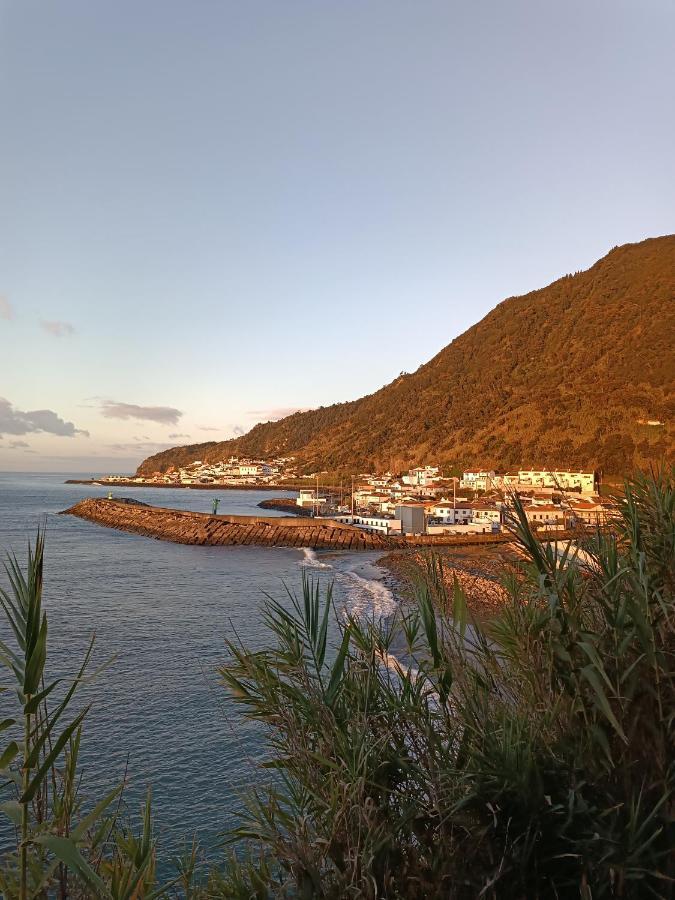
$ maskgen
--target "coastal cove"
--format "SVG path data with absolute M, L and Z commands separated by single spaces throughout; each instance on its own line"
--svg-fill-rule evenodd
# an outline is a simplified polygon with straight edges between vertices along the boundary
M 363 616 L 389 616 L 397 609 L 391 579 L 377 563 L 383 552 L 316 552 L 297 548 L 241 546 L 231 547 L 192 546 L 151 540 L 136 534 L 104 528 L 75 517 L 56 514 L 87 496 L 100 496 L 101 486 L 66 485 L 60 475 L 4 474 L 0 476 L 0 549 L 15 551 L 21 562 L 39 524 L 46 527 L 45 605 L 50 619 L 50 654 L 47 664 L 49 675 L 72 674 L 80 662 L 91 634 L 96 633 L 96 663 L 113 659 L 108 669 L 82 693 L 81 702 L 93 702 L 82 750 L 85 781 L 93 794 L 129 773 L 124 802 L 133 815 L 151 785 L 162 868 L 195 832 L 211 860 L 217 859 L 219 835 L 235 823 L 234 814 L 240 807 L 240 793 L 263 777 L 256 766 L 265 752 L 261 730 L 243 719 L 225 695 L 214 672 L 225 659 L 224 640 L 235 636 L 251 647 L 262 647 L 267 639 L 260 612 L 266 593 L 284 603 L 287 588 L 298 592 L 303 569 L 326 585 L 333 581 L 338 608 Z M 139 488 L 135 496 L 144 503 L 163 504 L 198 513 L 211 509 L 211 495 L 177 489 Z M 256 516 L 262 491 L 229 491 L 220 506 L 225 514 Z M 13 698 L 0 695 L 0 713 L 7 714 Z M 2 849 L 9 847 L 9 835 L 0 831 Z

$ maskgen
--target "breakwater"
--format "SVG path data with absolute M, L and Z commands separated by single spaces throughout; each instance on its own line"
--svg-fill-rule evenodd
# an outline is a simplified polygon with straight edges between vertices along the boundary
M 514 537 L 509 532 L 497 534 L 411 535 L 386 535 L 366 532 L 358 528 L 330 519 L 309 519 L 295 515 L 278 517 L 219 515 L 144 505 L 127 499 L 92 498 L 83 500 L 61 513 L 78 517 L 108 527 L 176 543 L 211 546 L 229 546 L 248 545 L 350 550 L 380 550 L 427 547 L 463 547 L 511 543 Z M 577 530 L 551 532 L 537 535 L 540 541 L 561 541 L 578 539 L 583 532 Z
M 98 499 L 85 499 L 66 510 L 61 514 L 73 515 L 100 525 L 175 543 L 210 546 L 233 546 L 248 545 L 351 550 L 385 550 L 401 545 L 402 541 L 376 534 L 368 534 L 354 527 L 329 520 L 319 521 L 293 517 L 272 517 L 216 515 L 158 507 L 142 506 L 118 500 Z

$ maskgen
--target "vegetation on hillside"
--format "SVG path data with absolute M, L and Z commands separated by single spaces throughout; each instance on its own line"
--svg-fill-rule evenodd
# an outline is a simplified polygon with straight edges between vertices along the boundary
M 587 271 L 566 276 L 543 289 L 505 301 L 413 374 L 405 374 L 375 393 L 355 401 L 294 414 L 276 422 L 258 425 L 240 439 L 171 449 L 146 459 L 138 471 L 145 474 L 198 459 L 213 461 L 233 454 L 260 457 L 296 454 L 307 471 L 326 469 L 352 471 L 402 469 L 411 464 L 434 463 L 493 467 L 578 466 L 603 469 L 606 473 L 624 473 L 658 460 L 675 458 L 675 355 L 672 348 L 675 331 L 675 235 L 616 248 Z

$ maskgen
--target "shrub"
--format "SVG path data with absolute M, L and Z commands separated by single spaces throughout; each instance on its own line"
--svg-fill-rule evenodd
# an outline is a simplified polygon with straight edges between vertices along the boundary
M 222 896 L 364 898 L 673 897 L 675 872 L 675 494 L 672 471 L 628 481 L 614 533 L 599 532 L 582 547 L 538 543 L 519 506 L 514 531 L 527 559 L 519 576 L 506 581 L 509 598 L 502 612 L 488 624 L 471 621 L 460 586 L 445 590 L 441 562 L 432 558 L 414 610 L 401 613 L 391 624 L 342 621 L 339 646 L 328 647 L 328 621 L 334 610 L 330 593 L 322 600 L 318 586 L 307 579 L 289 611 L 270 599 L 265 613 L 275 644 L 257 653 L 232 643 L 221 677 L 234 699 L 268 728 L 273 780 L 253 793 L 233 840 L 243 843 L 217 887 Z M 391 648 L 403 638 L 407 650 L 397 663 Z

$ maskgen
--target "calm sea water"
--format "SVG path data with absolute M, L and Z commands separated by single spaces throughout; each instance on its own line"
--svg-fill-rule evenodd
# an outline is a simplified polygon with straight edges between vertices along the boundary
M 245 720 L 218 683 L 216 669 L 226 658 L 224 640 L 235 636 L 254 649 L 270 640 L 260 617 L 266 592 L 284 602 L 285 584 L 299 591 L 303 566 L 323 582 L 333 581 L 338 605 L 365 616 L 389 615 L 396 607 L 371 554 L 314 553 L 308 550 L 246 547 L 192 547 L 166 543 L 113 530 L 57 513 L 84 497 L 105 495 L 103 487 L 64 484 L 63 475 L 0 474 L 0 551 L 14 550 L 21 559 L 39 524 L 46 524 L 46 572 L 44 598 L 50 625 L 48 670 L 51 675 L 74 672 L 93 632 L 96 636 L 96 662 L 115 658 L 109 668 L 81 696 L 93 704 L 85 731 L 82 755 L 86 784 L 97 792 L 121 779 L 128 764 L 129 786 L 124 795 L 130 811 L 136 810 L 151 785 L 162 865 L 196 833 L 209 858 L 217 862 L 220 834 L 234 824 L 242 791 L 263 777 L 256 765 L 266 754 L 261 728 Z M 209 512 L 214 494 L 221 498 L 220 513 L 259 514 L 258 501 L 272 496 L 267 492 L 140 488 L 114 491 L 153 504 Z M 6 713 L 12 701 L 10 693 L 0 695 L 0 712 Z M 7 625 L 1 622 L 0 635 L 7 637 Z

